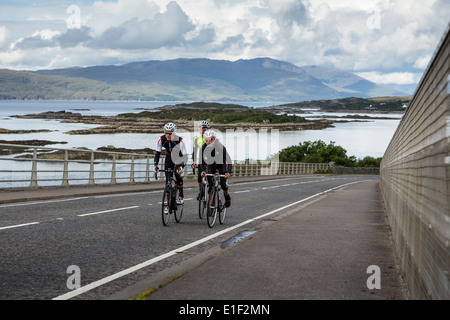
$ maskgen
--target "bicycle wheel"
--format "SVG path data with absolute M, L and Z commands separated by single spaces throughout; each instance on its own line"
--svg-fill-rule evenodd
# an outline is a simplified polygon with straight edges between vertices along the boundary
M 221 190 L 219 193 L 218 205 L 219 209 L 219 220 L 220 224 L 223 224 L 224 222 L 225 217 L 227 209 L 225 206 L 225 199 L 224 192 Z
M 176 202 L 173 204 L 175 205 L 174 212 L 175 219 L 177 223 L 180 223 L 182 217 L 183 211 L 183 204 L 176 204 Z M 179 191 L 178 188 L 175 192 L 176 195 Z M 175 202 L 176 200 L 176 196 L 174 200 Z
M 216 191 L 214 188 L 210 193 L 207 205 L 207 224 L 211 229 L 214 225 L 216 220 L 217 214 L 217 202 Z
M 171 206 L 170 199 L 171 199 L 170 194 L 166 188 L 163 193 L 162 204 L 162 221 L 164 226 L 167 226 L 169 222 L 170 214 L 170 204 Z
M 202 184 L 200 192 L 199 206 L 198 211 L 200 220 L 201 219 L 203 219 L 205 213 L 206 207 L 207 199 L 205 199 L 205 189 L 204 184 Z

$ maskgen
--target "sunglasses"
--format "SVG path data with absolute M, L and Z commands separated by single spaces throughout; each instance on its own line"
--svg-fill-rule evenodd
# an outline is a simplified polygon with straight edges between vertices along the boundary
M 172 133 L 171 132 L 167 132 L 164 134 L 168 135 L 172 135 Z

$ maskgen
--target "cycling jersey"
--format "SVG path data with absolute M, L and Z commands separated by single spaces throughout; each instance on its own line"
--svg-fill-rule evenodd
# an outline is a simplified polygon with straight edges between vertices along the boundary
M 171 141 L 168 141 L 165 135 L 162 135 L 157 142 L 156 153 L 154 160 L 155 166 L 158 166 L 160 155 L 164 146 L 166 153 L 166 163 L 176 165 L 184 168 L 184 167 L 187 162 L 187 154 L 184 143 L 182 138 L 175 135 L 173 136 Z
M 225 146 L 220 142 L 216 140 L 213 144 L 208 145 L 205 143 L 202 147 L 202 161 L 200 165 L 200 171 L 206 171 L 206 168 L 210 169 L 211 168 L 218 169 L 221 174 L 231 173 L 232 167 L 232 162 L 230 157 L 227 151 Z
M 197 163 L 197 159 L 201 161 L 201 153 L 199 156 L 199 152 L 200 152 L 203 145 L 206 142 L 203 136 L 203 135 L 200 134 L 196 136 L 193 141 L 193 151 L 192 158 L 194 163 Z
M 200 171 L 205 171 L 209 174 L 213 174 L 217 171 L 221 174 L 231 173 L 232 167 L 232 162 L 230 157 L 227 151 L 225 146 L 219 141 L 215 140 L 213 144 L 208 145 L 205 143 L 202 147 L 202 162 L 200 165 Z M 224 191 L 228 190 L 226 179 L 221 177 L 220 182 L 221 186 Z M 213 185 L 212 184 L 212 177 L 207 177 L 209 186 Z

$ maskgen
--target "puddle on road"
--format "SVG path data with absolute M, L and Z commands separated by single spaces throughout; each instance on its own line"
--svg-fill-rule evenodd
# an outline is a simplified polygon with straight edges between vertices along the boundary
M 248 230 L 241 232 L 237 235 L 224 242 L 221 244 L 221 248 L 223 249 L 227 247 L 232 245 L 232 244 L 236 243 L 241 240 L 257 232 L 260 229 L 256 229 L 254 230 Z

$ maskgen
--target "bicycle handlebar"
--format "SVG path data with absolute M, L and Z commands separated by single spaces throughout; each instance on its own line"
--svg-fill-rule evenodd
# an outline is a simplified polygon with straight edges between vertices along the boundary
M 215 174 L 204 174 L 207 176 L 212 176 L 215 177 L 213 176 L 225 177 L 225 175 Z
M 157 173 L 154 173 L 154 176 L 156 180 L 158 180 L 158 176 L 157 178 L 159 172 L 172 173 L 176 173 L 174 172 L 178 171 L 170 168 L 168 169 L 161 170 L 159 169 L 158 168 Z

